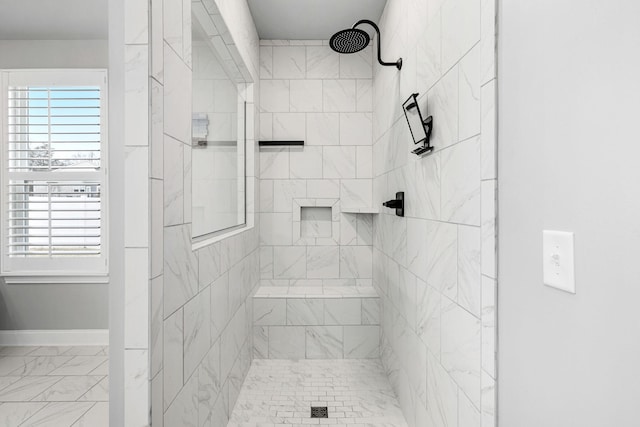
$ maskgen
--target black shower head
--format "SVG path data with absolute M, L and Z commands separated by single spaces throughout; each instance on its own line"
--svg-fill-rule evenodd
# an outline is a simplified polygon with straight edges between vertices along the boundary
M 356 28 L 358 25 L 366 23 L 372 26 L 375 30 L 377 34 L 378 53 L 377 51 L 378 62 L 382 65 L 387 66 L 395 66 L 399 71 L 402 67 L 402 58 L 400 58 L 395 62 L 386 62 L 382 61 L 380 51 L 380 32 L 378 27 L 374 22 L 364 19 L 355 23 L 352 28 L 339 31 L 330 38 L 329 44 L 332 50 L 342 54 L 349 54 L 359 52 L 369 45 L 370 37 L 368 33 L 362 30 Z
M 329 42 L 330 47 L 336 52 L 344 54 L 349 54 L 359 52 L 369 45 L 370 38 L 368 33 L 359 29 L 352 28 L 339 31 L 332 36 Z

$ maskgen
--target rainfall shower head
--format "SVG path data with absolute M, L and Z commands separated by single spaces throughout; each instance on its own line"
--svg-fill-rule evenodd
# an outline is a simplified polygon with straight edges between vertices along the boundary
M 338 53 L 347 54 L 355 53 L 360 51 L 367 47 L 370 41 L 370 37 L 367 32 L 359 29 L 352 28 L 339 31 L 332 36 L 329 42 L 331 48 Z
M 395 66 L 399 71 L 402 66 L 402 58 L 400 58 L 395 62 L 386 62 L 382 61 L 380 51 L 380 31 L 377 25 L 373 22 L 369 20 L 363 19 L 355 23 L 352 28 L 339 31 L 332 36 L 329 42 L 331 49 L 342 54 L 349 54 L 358 52 L 364 49 L 369 44 L 370 38 L 369 34 L 362 30 L 355 28 L 361 24 L 369 24 L 374 28 L 377 34 L 377 45 L 378 49 L 377 53 L 378 61 L 382 66 Z

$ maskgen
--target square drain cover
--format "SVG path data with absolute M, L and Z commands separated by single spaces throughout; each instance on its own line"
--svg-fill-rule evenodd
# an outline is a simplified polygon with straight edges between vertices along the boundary
M 328 408 L 326 407 L 311 407 L 311 418 L 328 418 Z

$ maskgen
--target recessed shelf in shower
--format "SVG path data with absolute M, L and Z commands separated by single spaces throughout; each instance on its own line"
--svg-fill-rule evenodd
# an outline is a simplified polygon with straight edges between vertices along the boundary
M 308 207 L 302 206 L 300 214 L 301 214 L 300 231 L 301 237 L 332 237 L 332 212 L 331 207 Z

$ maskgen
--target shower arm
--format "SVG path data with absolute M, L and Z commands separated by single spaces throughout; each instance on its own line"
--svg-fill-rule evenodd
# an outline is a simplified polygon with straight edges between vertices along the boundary
M 358 26 L 362 24 L 368 24 L 374 28 L 377 34 L 377 55 L 378 61 L 381 65 L 386 66 L 395 66 L 400 70 L 402 66 L 402 58 L 399 58 L 397 62 L 386 62 L 382 60 L 380 46 L 381 42 L 380 31 L 378 26 L 372 21 L 367 19 L 363 19 L 356 22 L 352 27 L 353 30 Z

